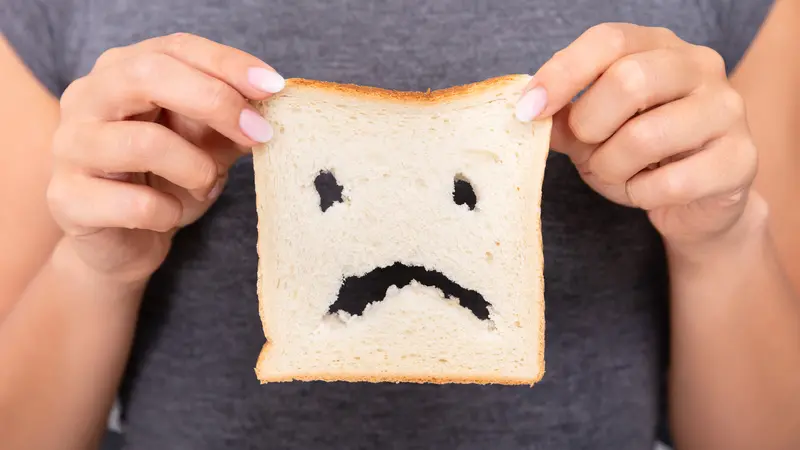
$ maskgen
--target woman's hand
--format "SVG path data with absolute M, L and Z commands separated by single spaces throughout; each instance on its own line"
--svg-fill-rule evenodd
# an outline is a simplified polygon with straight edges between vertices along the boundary
M 588 185 L 611 201 L 647 210 L 653 224 L 671 245 L 683 248 L 690 248 L 724 234 L 740 221 L 747 204 L 758 204 L 755 210 L 763 210 L 761 200 L 749 191 L 757 169 L 757 152 L 748 130 L 743 100 L 728 82 L 723 59 L 714 50 L 684 42 L 668 30 L 625 24 L 603 24 L 590 29 L 569 46 L 556 54 L 536 73 L 517 107 L 517 117 L 524 121 L 553 115 L 552 149 L 569 156 Z M 582 96 L 572 104 L 572 99 L 588 86 Z
M 198 219 L 218 197 L 224 185 L 228 168 L 253 145 L 270 139 L 272 132 L 268 124 L 249 104 L 247 99 L 262 99 L 283 88 L 284 80 L 265 63 L 246 53 L 192 35 L 178 34 L 147 40 L 128 47 L 109 50 L 98 59 L 91 73 L 71 84 L 61 99 L 62 117 L 53 142 L 54 172 L 48 192 L 48 199 L 54 216 L 64 231 L 71 247 L 90 268 L 124 282 L 143 282 L 165 259 L 175 230 Z

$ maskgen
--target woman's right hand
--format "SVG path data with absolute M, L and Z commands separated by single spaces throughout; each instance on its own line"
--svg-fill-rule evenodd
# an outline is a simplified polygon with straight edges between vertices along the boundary
M 229 167 L 252 146 L 271 139 L 271 127 L 246 100 L 261 100 L 283 88 L 284 80 L 268 65 L 247 53 L 193 35 L 177 34 L 151 39 L 126 47 L 112 49 L 101 55 L 90 73 L 69 86 L 61 98 L 61 120 L 53 142 L 54 164 L 48 199 L 54 217 L 65 233 L 67 242 L 84 263 L 97 272 L 122 282 L 143 282 L 160 266 L 167 254 L 174 231 L 200 218 L 219 195 L 225 183 Z

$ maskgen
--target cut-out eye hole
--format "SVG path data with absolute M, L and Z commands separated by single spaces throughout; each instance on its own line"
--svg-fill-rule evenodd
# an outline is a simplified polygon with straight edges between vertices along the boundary
M 462 205 L 466 204 L 470 210 L 474 210 L 477 202 L 477 196 L 470 182 L 466 178 L 461 175 L 457 175 L 454 179 L 453 201 L 458 205 Z
M 334 175 L 329 171 L 321 171 L 314 180 L 314 184 L 320 198 L 320 209 L 324 212 L 334 204 L 343 202 L 342 192 L 344 188 L 340 185 L 339 185 Z

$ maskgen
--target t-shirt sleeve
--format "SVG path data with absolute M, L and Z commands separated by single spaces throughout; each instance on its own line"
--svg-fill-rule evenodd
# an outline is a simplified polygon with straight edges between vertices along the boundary
M 52 94 L 59 98 L 66 86 L 60 74 L 61 62 L 63 56 L 61 44 L 65 41 L 62 27 L 67 21 L 63 15 L 68 5 L 64 0 L 0 0 L 0 31 L 29 69 Z
M 732 71 L 740 61 L 752 43 L 774 4 L 774 0 L 713 0 L 722 33 L 719 51 L 726 61 L 727 71 Z

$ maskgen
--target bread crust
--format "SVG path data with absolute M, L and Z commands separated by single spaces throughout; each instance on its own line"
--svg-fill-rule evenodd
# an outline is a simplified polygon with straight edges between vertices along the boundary
M 536 375 L 534 383 L 541 381 L 544 377 L 546 364 L 545 355 L 545 328 L 546 324 L 545 315 L 545 311 L 546 307 L 544 299 L 545 288 L 544 271 L 544 267 L 545 263 L 544 258 L 543 229 L 541 211 L 538 219 L 539 231 L 538 235 L 540 252 L 540 266 L 543 272 L 539 278 L 540 290 L 542 296 L 538 303 L 540 323 L 539 324 L 539 340 L 538 357 L 540 372 Z M 546 171 L 547 160 L 549 155 L 549 147 L 548 150 L 543 152 L 543 157 L 541 163 Z M 540 212 L 542 206 L 543 188 L 538 199 L 537 205 Z M 547 119 L 546 125 L 548 133 L 551 133 L 552 119 Z
M 265 326 L 261 275 L 259 270 L 257 274 L 257 294 L 259 301 L 259 313 L 266 341 L 259 355 L 254 371 L 261 384 L 280 382 L 306 381 L 343 382 L 454 384 L 474 384 L 527 385 L 531 387 L 543 379 L 545 372 L 545 306 L 543 298 L 536 303 L 540 312 L 538 357 L 539 371 L 534 376 L 525 378 L 505 377 L 405 375 L 401 376 L 380 375 L 362 376 L 344 374 L 318 373 L 275 375 L 263 375 L 261 369 L 272 345 L 268 331 Z M 351 97 L 360 97 L 365 99 L 410 104 L 434 105 L 445 101 L 483 93 L 503 85 L 518 82 L 523 79 L 531 79 L 530 75 L 512 74 L 492 78 L 482 81 L 436 90 L 420 91 L 399 91 L 360 85 L 296 78 L 287 79 L 284 91 L 296 88 L 319 90 Z M 531 130 L 544 129 L 549 135 L 552 125 L 552 120 L 548 118 L 531 123 Z M 268 103 L 274 96 L 264 100 L 251 103 L 262 114 L 266 113 Z M 538 220 L 540 232 L 538 237 L 541 249 L 543 249 L 541 215 Z M 544 276 L 539 276 L 540 292 L 544 293 Z M 544 151 L 541 164 L 546 165 L 549 151 Z M 260 242 L 263 236 L 259 233 L 257 251 L 260 261 Z M 256 203 L 260 204 L 259 192 L 256 188 Z M 541 211 L 542 196 L 540 195 L 537 205 Z M 541 251 L 541 267 L 544 267 L 544 255 Z M 259 177 L 256 172 L 255 177 L 256 183 Z M 257 152 L 260 146 L 252 149 Z
M 462 376 L 464 377 L 450 376 L 411 375 L 396 376 L 384 375 L 361 376 L 342 374 L 333 374 L 322 372 L 301 374 L 288 374 L 284 376 L 262 376 L 258 369 L 261 365 L 272 344 L 268 341 L 263 347 L 259 356 L 255 372 L 261 384 L 281 382 L 308 381 L 339 382 L 391 383 L 400 383 L 445 384 L 474 384 L 487 385 L 491 384 L 510 385 L 525 385 L 532 386 L 541 380 L 544 373 L 543 368 L 536 376 L 529 378 Z
M 319 90 L 354 97 L 364 98 L 373 100 L 392 101 L 402 103 L 436 104 L 445 101 L 482 93 L 493 89 L 499 86 L 531 78 L 529 75 L 513 74 L 491 78 L 484 81 L 477 82 L 435 90 L 421 91 L 399 91 L 360 85 L 296 78 L 287 79 L 283 92 L 296 88 Z M 266 105 L 270 100 L 268 99 L 256 102 L 257 107 L 263 114 Z

